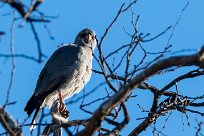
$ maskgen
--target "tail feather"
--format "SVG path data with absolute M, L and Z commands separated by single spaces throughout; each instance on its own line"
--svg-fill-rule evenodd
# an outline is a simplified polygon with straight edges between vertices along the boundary
M 32 130 L 36 128 L 36 125 L 34 125 L 38 122 L 39 116 L 42 110 L 42 108 L 38 107 L 40 108 L 37 108 L 33 117 L 32 121 L 31 125 L 32 124 L 30 127 L 31 133 L 32 131 Z
M 38 101 L 40 101 L 38 98 L 38 96 L 36 96 L 33 94 L 32 96 L 27 103 L 27 104 L 24 109 L 25 113 L 26 111 L 29 117 L 30 116 L 34 110 L 40 106 L 42 104 Z
M 43 100 L 40 96 L 36 96 L 33 94 L 32 96 L 27 103 L 27 104 L 24 109 L 25 113 L 26 111 L 29 117 L 35 109 L 36 110 L 32 120 L 32 125 L 31 124 L 30 130 L 32 130 L 37 126 L 33 125 L 34 124 L 36 124 L 38 120 L 38 118 L 40 114 L 41 110 L 42 112 L 41 106 L 44 100 L 44 97 Z

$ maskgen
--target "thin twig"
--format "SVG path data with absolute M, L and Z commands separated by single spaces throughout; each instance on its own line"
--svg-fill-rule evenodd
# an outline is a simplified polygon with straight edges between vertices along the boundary
M 14 36 L 15 30 L 14 32 L 15 28 L 15 20 L 16 22 L 15 18 L 16 14 L 15 16 L 16 13 L 14 11 L 14 17 L 11 27 L 10 31 L 11 31 L 10 50 L 12 57 L 12 65 L 11 76 L 9 86 L 7 90 L 7 95 L 5 103 L 3 108 L 7 107 L 6 106 L 9 102 L 10 94 L 12 86 L 14 81 L 14 76 L 16 67 L 15 56 L 14 58 L 15 53 L 14 48 Z
M 32 32 L 33 32 L 37 45 L 38 53 L 38 62 L 41 63 L 42 61 L 43 56 L 44 58 L 44 53 L 43 55 L 41 48 L 41 43 L 37 32 L 36 31 L 34 24 L 31 22 L 30 23 Z

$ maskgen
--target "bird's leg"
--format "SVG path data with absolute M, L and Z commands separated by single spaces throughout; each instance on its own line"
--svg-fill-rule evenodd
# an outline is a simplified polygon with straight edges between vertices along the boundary
M 65 102 L 62 96 L 60 91 L 58 91 L 59 99 L 60 100 L 59 113 L 60 113 L 62 117 L 67 118 L 69 115 L 69 111 L 68 111 L 66 106 L 65 103 Z
M 59 110 L 60 112 L 66 110 L 66 106 L 63 98 L 60 91 L 58 91 L 59 98 L 60 102 L 60 108 L 59 106 L 60 109 Z

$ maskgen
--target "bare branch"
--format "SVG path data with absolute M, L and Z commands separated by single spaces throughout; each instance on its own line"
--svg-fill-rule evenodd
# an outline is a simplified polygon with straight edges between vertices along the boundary
M 199 69 L 195 70 L 194 70 L 187 73 L 178 77 L 172 81 L 167 85 L 164 87 L 163 88 L 162 90 L 161 88 L 161 92 L 165 92 L 164 91 L 169 89 L 170 88 L 174 85 L 176 85 L 174 84 L 184 79 L 190 78 L 194 78 L 195 77 L 204 75 L 204 71 Z
M 165 30 L 154 37 L 150 39 L 146 40 L 142 40 L 142 42 L 148 42 L 158 38 L 159 37 L 164 34 L 170 29 L 173 27 L 171 26 L 170 26 L 165 29 Z
M 121 88 L 118 92 L 109 99 L 102 104 L 94 113 L 85 129 L 80 132 L 79 135 L 93 135 L 95 131 L 99 128 L 101 123 L 104 119 L 105 116 L 107 115 L 118 105 L 136 88 L 143 82 L 150 77 L 154 75 L 160 71 L 167 68 L 175 66 L 190 66 L 194 65 L 196 66 L 203 67 L 204 65 L 204 47 L 202 47 L 200 51 L 198 53 L 191 55 L 185 56 L 181 56 L 169 57 L 171 58 L 161 60 L 151 66 L 143 71 L 134 78 L 133 78 L 131 82 L 130 82 L 125 86 Z
M 119 10 L 117 15 L 116 16 L 107 28 L 100 41 L 98 45 L 98 47 L 102 48 L 101 47 L 103 42 L 110 29 L 111 29 L 113 25 L 117 20 L 120 15 L 121 15 L 123 8 L 125 5 L 125 3 L 123 3 Z
M 21 136 L 23 135 L 22 132 L 21 128 L 19 127 L 17 121 L 16 123 L 10 114 L 9 116 L 9 113 L 4 110 L 5 109 L 0 107 L 0 121 L 2 125 L 9 134 L 13 136 Z
M 2 31 L 0 31 L 0 36 L 7 34 L 6 33 Z
M 180 14 L 175 24 L 172 29 L 172 31 L 170 37 L 169 36 L 167 43 L 167 47 L 169 45 L 172 38 L 174 34 L 174 32 L 181 19 L 184 12 L 187 8 L 190 2 L 188 1 L 187 1 L 186 5 L 185 5 Z
M 33 11 L 35 11 L 39 5 L 43 2 L 45 1 L 43 0 L 33 0 L 31 5 L 28 11 L 24 16 L 24 19 L 27 20 L 29 18 Z
M 11 76 L 9 86 L 7 91 L 7 95 L 5 103 L 3 107 L 4 109 L 9 102 L 9 99 L 11 90 L 14 80 L 14 75 L 16 67 L 16 64 L 14 54 L 15 56 L 14 47 L 14 36 L 15 22 L 15 11 L 14 13 L 14 17 L 11 28 L 11 38 L 10 42 L 11 40 L 10 46 L 10 50 L 12 57 L 13 55 L 12 60 L 12 65 Z
M 32 32 L 33 32 L 37 45 L 38 53 L 38 62 L 41 63 L 42 61 L 42 59 L 44 56 L 41 49 L 41 43 L 38 35 L 35 28 L 33 23 L 31 21 L 30 23 Z
M 196 121 L 198 126 L 199 127 L 195 129 L 197 129 L 195 136 L 199 136 L 200 135 L 198 134 L 203 135 L 201 132 L 202 128 L 204 124 L 204 122 L 199 122 L 196 118 Z
M 14 55 L 10 54 L 0 54 L 0 57 L 7 58 L 12 58 L 13 57 L 18 58 L 22 58 L 30 60 L 37 62 L 39 62 L 37 58 L 23 54 L 12 54 Z
M 28 9 L 31 9 L 27 12 L 25 9 L 26 7 L 21 1 L 15 0 L 0 0 L 2 2 L 8 4 L 18 12 L 21 16 L 22 17 L 29 22 L 50 22 L 50 20 L 45 19 L 41 17 L 42 18 L 34 18 L 30 17 L 31 13 L 36 10 L 36 7 L 40 4 L 37 4 L 42 2 L 42 0 L 38 0 L 36 3 L 36 4 L 30 6 L 32 7 Z

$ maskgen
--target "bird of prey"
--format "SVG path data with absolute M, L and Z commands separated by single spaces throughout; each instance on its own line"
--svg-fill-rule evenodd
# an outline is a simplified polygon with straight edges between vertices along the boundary
M 35 90 L 32 96 L 27 103 L 24 110 L 30 116 L 35 109 L 35 113 L 31 124 L 36 124 L 40 112 L 43 108 L 48 107 L 50 108 L 55 101 L 60 100 L 65 107 L 64 100 L 72 96 L 82 90 L 87 83 L 90 79 L 92 71 L 92 64 L 93 52 L 97 44 L 96 35 L 94 31 L 90 29 L 86 28 L 79 32 L 75 39 L 75 43 L 71 44 L 64 45 L 54 52 L 45 65 L 40 74 L 37 82 Z M 30 129 L 34 129 L 36 125 L 31 125 Z

